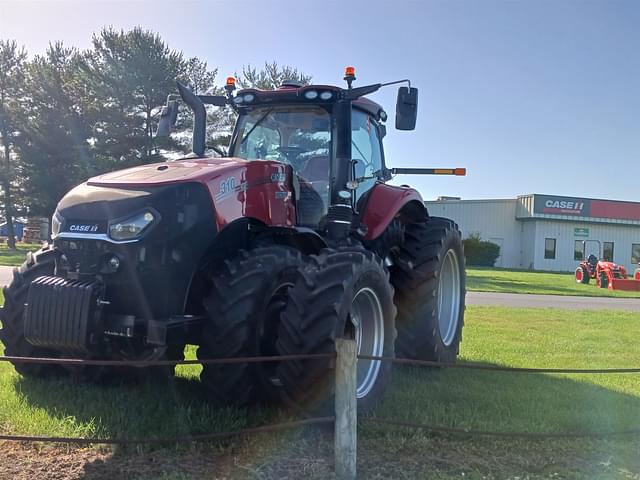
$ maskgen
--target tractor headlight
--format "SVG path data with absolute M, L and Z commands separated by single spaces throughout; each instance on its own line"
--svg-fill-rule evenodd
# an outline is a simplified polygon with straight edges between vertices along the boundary
M 62 218 L 58 212 L 56 211 L 52 217 L 51 222 L 51 238 L 54 239 L 58 236 L 61 230 L 62 224 Z
M 155 215 L 149 210 L 137 214 L 125 220 L 109 225 L 109 235 L 113 240 L 120 241 L 132 240 L 140 236 L 155 220 Z

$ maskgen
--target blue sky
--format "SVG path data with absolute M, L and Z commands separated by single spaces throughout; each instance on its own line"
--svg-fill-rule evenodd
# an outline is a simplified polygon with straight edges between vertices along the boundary
M 414 184 L 428 200 L 444 194 L 473 198 L 509 197 L 525 193 L 543 193 L 640 201 L 640 1 L 500 1 L 486 0 L 405 2 L 401 1 L 294 1 L 176 2 L 142 1 L 133 2 L 61 1 L 36 2 L 0 0 L 0 37 L 15 39 L 33 53 L 43 52 L 49 41 L 59 40 L 82 49 L 89 46 L 92 33 L 107 25 L 125 29 L 138 25 L 158 31 L 172 48 L 183 50 L 186 55 L 199 56 L 220 69 L 220 80 L 249 63 L 255 65 L 271 60 L 293 65 L 312 75 L 318 83 L 341 83 L 345 65 L 356 66 L 359 85 L 408 77 L 420 90 L 419 118 L 415 132 L 397 132 L 390 126 L 386 144 L 387 163 L 391 166 L 421 167 L 456 166 L 468 168 L 467 178 L 429 177 L 397 177 L 396 182 Z M 391 87 L 370 97 L 382 103 L 390 114 L 394 113 L 395 89 Z

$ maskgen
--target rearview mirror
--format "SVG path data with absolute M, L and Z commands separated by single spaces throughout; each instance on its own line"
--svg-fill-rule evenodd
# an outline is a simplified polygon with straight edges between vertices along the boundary
M 415 128 L 417 117 L 418 95 L 418 88 L 400 87 L 398 91 L 396 110 L 396 116 L 395 120 L 396 124 L 396 129 L 401 130 L 414 130 Z
M 166 105 L 162 109 L 160 115 L 158 126 L 155 136 L 158 137 L 168 137 L 176 123 L 178 111 L 178 100 L 168 100 Z

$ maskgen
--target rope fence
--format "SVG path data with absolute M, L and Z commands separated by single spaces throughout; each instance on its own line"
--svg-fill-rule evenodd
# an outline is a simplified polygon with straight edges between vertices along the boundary
M 31 364 L 47 364 L 89 366 L 115 366 L 145 368 L 147 367 L 162 366 L 224 364 L 259 363 L 277 362 L 299 360 L 336 359 L 336 353 L 322 353 L 318 354 L 306 354 L 275 356 L 265 356 L 180 360 L 155 360 L 151 361 L 135 360 L 112 360 L 34 357 L 0 356 L 0 362 L 5 362 Z M 377 360 L 401 365 L 431 367 L 441 369 L 483 370 L 487 371 L 521 373 L 589 374 L 617 374 L 640 373 L 640 368 L 594 368 L 588 369 L 566 368 L 547 368 L 511 367 L 492 365 L 461 363 L 449 363 L 401 358 L 364 355 L 358 355 L 357 358 L 363 360 Z
M 354 340 L 337 339 L 336 352 L 316 354 L 202 359 L 186 360 L 164 360 L 154 361 L 51 358 L 0 356 L 0 362 L 91 366 L 153 367 L 159 366 L 224 364 L 279 362 L 297 360 L 335 359 L 335 385 L 336 395 L 335 415 L 303 419 L 230 431 L 157 438 L 86 438 L 0 434 L 0 441 L 61 443 L 84 445 L 97 444 L 120 445 L 147 444 L 173 444 L 191 442 L 199 442 L 287 430 L 310 425 L 333 424 L 335 429 L 334 442 L 335 468 L 338 479 L 355 479 L 357 431 L 358 422 L 424 430 L 428 432 L 467 436 L 540 439 L 559 438 L 604 438 L 630 436 L 640 436 L 640 428 L 613 432 L 518 432 L 481 430 L 425 424 L 373 417 L 357 417 L 356 396 L 357 359 L 390 362 L 395 364 L 444 369 L 456 369 L 479 370 L 518 374 L 525 373 L 578 374 L 627 374 L 640 373 L 640 368 L 591 368 L 587 369 L 565 368 L 536 368 L 460 363 L 447 363 L 379 356 L 357 355 Z

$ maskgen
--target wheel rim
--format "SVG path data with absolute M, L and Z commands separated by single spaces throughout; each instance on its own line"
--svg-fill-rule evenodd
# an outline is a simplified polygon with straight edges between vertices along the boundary
M 458 327 L 460 309 L 461 283 L 459 264 L 458 258 L 454 250 L 450 249 L 445 256 L 440 272 L 438 294 L 438 321 L 442 341 L 445 346 L 449 346 L 454 342 Z
M 581 269 L 578 269 L 576 272 L 576 279 L 578 282 L 582 282 L 583 278 L 583 274 Z
M 351 307 L 350 315 L 354 328 L 358 354 L 374 356 L 382 356 L 384 348 L 384 317 L 381 303 L 376 293 L 371 288 L 361 288 L 354 297 Z M 357 388 L 356 392 L 357 398 L 362 398 L 370 393 L 377 381 L 381 366 L 381 360 L 357 360 Z

